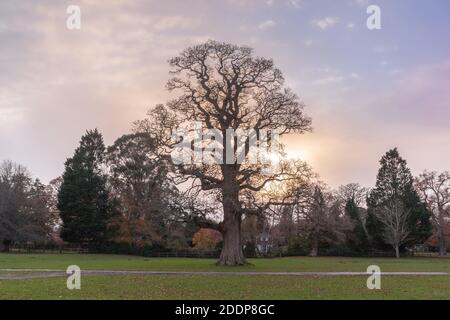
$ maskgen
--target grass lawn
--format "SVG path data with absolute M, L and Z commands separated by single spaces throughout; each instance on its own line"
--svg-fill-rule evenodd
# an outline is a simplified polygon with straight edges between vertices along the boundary
M 138 270 L 161 271 L 250 271 L 254 272 L 263 271 L 285 272 L 334 271 L 346 271 L 365 272 L 369 265 L 379 265 L 382 272 L 395 271 L 402 271 L 406 272 L 413 271 L 450 272 L 450 258 L 420 258 L 422 257 L 397 259 L 391 258 L 358 258 L 324 257 L 313 258 L 307 257 L 298 257 L 263 259 L 249 259 L 250 265 L 234 267 L 216 267 L 214 259 L 174 258 L 150 258 L 121 255 L 68 254 L 0 254 L 0 269 L 54 269 L 65 270 L 70 265 L 77 265 L 83 270 Z
M 247 276 L 223 275 L 217 276 L 195 275 L 159 275 L 143 276 L 134 275 L 130 276 L 83 276 L 81 290 L 67 290 L 65 278 L 0 280 L 0 299 L 450 299 L 450 276 L 382 276 L 382 290 L 368 290 L 366 286 L 367 276 L 316 277 L 308 276 Z M 300 257 L 250 260 L 251 265 L 229 268 L 217 267 L 213 259 L 159 258 L 148 258 L 118 255 L 39 254 L 0 254 L 0 269 L 54 269 L 65 270 L 68 265 L 75 264 L 86 270 L 137 270 L 160 271 L 274 271 L 283 272 L 306 271 L 354 271 L 365 272 L 368 266 L 373 264 L 381 266 L 381 271 L 435 271 L 450 272 L 450 258 L 406 258 L 397 260 L 392 258 L 333 258 L 329 257 L 317 258 Z M 4 274 L 13 272 L 0 272 Z
M 381 290 L 367 290 L 366 285 L 366 277 L 357 276 L 329 277 L 262 276 L 248 276 L 244 277 L 232 276 L 117 276 L 113 277 L 83 277 L 81 284 L 81 290 L 67 290 L 65 278 L 37 279 L 0 281 L 0 299 L 450 299 L 450 281 L 448 277 L 430 276 L 382 277 Z

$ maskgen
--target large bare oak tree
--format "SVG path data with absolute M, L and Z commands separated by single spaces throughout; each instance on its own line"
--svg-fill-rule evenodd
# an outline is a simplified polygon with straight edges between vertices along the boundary
M 201 122 L 205 128 L 218 130 L 223 137 L 227 137 L 227 129 L 240 130 L 276 130 L 280 136 L 291 133 L 302 133 L 310 130 L 311 120 L 303 113 L 304 105 L 292 91 L 284 86 L 284 79 L 280 70 L 275 67 L 272 60 L 254 56 L 251 48 L 212 41 L 186 48 L 179 56 L 170 59 L 172 77 L 167 84 L 169 90 L 177 93 L 177 97 L 168 102 L 166 106 L 158 106 L 150 112 L 151 119 L 138 123 L 138 126 L 156 136 L 169 150 L 174 147 L 174 140 L 169 138 L 175 129 L 190 121 Z M 287 179 L 288 175 L 283 165 L 275 172 L 268 175 L 261 172 L 267 164 L 250 164 L 237 161 L 237 144 L 236 139 L 234 144 L 222 143 L 223 160 L 233 147 L 234 161 L 226 161 L 222 164 L 197 163 L 193 164 L 177 164 L 178 172 L 196 179 L 203 190 L 216 190 L 223 207 L 223 221 L 219 224 L 224 240 L 223 247 L 219 261 L 219 265 L 237 265 L 245 263 L 241 240 L 241 223 L 243 215 L 256 214 L 261 208 L 244 205 L 244 193 L 248 197 L 248 193 L 261 191 L 271 182 Z M 246 147 L 244 152 L 246 157 L 250 148 Z

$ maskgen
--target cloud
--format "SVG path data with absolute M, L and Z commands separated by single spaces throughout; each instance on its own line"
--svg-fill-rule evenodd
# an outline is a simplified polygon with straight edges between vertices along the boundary
M 267 20 L 263 22 L 258 25 L 258 29 L 263 30 L 264 30 L 275 27 L 276 26 L 276 22 L 272 20 Z
M 14 108 L 2 107 L 0 102 L 0 132 L 5 130 L 6 129 L 10 128 L 14 128 L 16 125 L 24 120 L 25 114 L 27 110 L 22 108 L 18 108 L 16 107 Z
M 338 75 L 340 74 L 327 76 L 316 80 L 311 83 L 314 85 L 323 85 L 338 84 L 343 82 L 347 80 L 358 79 L 359 75 L 356 73 L 352 73 L 348 75 Z M 327 69 L 326 73 L 330 72 Z
M 309 39 L 304 41 L 304 46 L 309 48 L 310 47 L 312 46 L 314 42 L 311 40 Z
M 301 7 L 301 1 L 299 0 L 288 0 L 288 4 L 293 7 L 297 9 L 300 9 Z
M 312 84 L 315 85 L 326 85 L 334 83 L 341 83 L 345 78 L 342 76 L 331 76 L 323 78 L 314 81 Z
M 380 45 L 373 48 L 373 51 L 378 54 L 384 54 L 392 52 L 394 52 L 398 51 L 398 47 L 395 45 Z
M 450 60 L 437 64 L 420 66 L 408 71 L 402 72 L 395 70 L 391 71 L 391 75 L 400 75 L 394 81 L 391 89 L 382 96 L 379 97 L 379 104 L 383 108 L 377 107 L 380 116 L 389 113 L 389 120 L 399 124 L 405 122 L 437 128 L 439 125 L 448 130 L 448 119 L 450 119 L 450 86 Z
M 198 20 L 194 20 L 190 18 L 181 16 L 167 16 L 159 19 L 154 26 L 157 31 L 162 31 L 174 29 L 181 29 L 183 30 L 195 27 L 199 25 Z
M 0 27 L 0 45 L 1 49 L 0 70 L 0 140 L 1 158 L 10 158 L 27 166 L 38 176 L 45 181 L 52 179 L 62 171 L 65 158 L 71 155 L 81 135 L 87 129 L 98 127 L 105 136 L 106 143 L 110 143 L 121 134 L 128 131 L 133 121 L 143 116 L 148 108 L 155 104 L 166 101 L 168 94 L 164 88 L 169 69 L 166 61 L 189 45 L 206 41 L 212 35 L 196 28 L 202 21 L 198 14 L 189 13 L 190 5 L 181 4 L 169 11 L 164 8 L 165 4 L 160 3 L 156 9 L 145 2 L 112 1 L 107 4 L 96 1 L 79 0 L 82 13 L 81 30 L 71 31 L 66 28 L 66 3 L 43 0 L 38 5 L 33 1 L 25 0 L 14 6 L 8 1 L 0 2 L 0 24 L 8 27 Z
M 394 76 L 399 74 L 403 72 L 401 69 L 393 69 L 388 73 L 393 76 Z
M 325 30 L 335 25 L 339 22 L 339 18 L 337 17 L 324 17 L 326 18 L 312 20 L 313 25 L 314 25 L 322 30 Z
M 359 6 L 361 7 L 365 7 L 369 6 L 370 1 L 368 0 L 354 0 L 354 3 Z
M 308 14 L 323 9 L 318 2 L 279 0 L 227 0 L 226 5 L 204 0 L 193 0 L 189 2 L 112 0 L 107 2 L 94 0 L 77 0 L 82 9 L 82 30 L 72 32 L 65 28 L 67 1 L 42 0 L 0 1 L 0 156 L 21 162 L 46 182 L 62 172 L 64 159 L 72 154 L 81 134 L 87 129 L 97 127 L 103 132 L 107 145 L 130 128 L 131 122 L 144 116 L 148 108 L 157 103 L 163 103 L 172 96 L 163 87 L 169 77 L 167 60 L 188 46 L 202 42 L 210 38 L 233 43 L 252 45 L 259 56 L 272 57 L 285 73 L 287 81 L 302 97 L 307 105 L 307 112 L 314 120 L 315 133 L 307 136 L 314 140 L 310 145 L 313 164 L 329 183 L 340 183 L 352 179 L 363 182 L 376 175 L 377 159 L 391 143 L 410 153 L 417 149 L 416 157 L 434 155 L 419 164 L 448 166 L 450 137 L 448 121 L 450 117 L 449 74 L 448 66 L 442 64 L 414 69 L 410 66 L 433 58 L 427 55 L 429 50 L 412 52 L 414 58 L 397 65 L 394 53 L 405 46 L 404 42 L 389 38 L 379 39 L 359 38 L 357 42 L 349 36 L 348 23 L 355 23 L 358 29 L 366 11 L 354 6 L 355 12 L 344 15 L 340 10 L 299 19 L 296 8 L 308 5 Z M 343 32 L 330 39 L 321 39 L 336 23 Z M 380 80 L 379 76 L 384 76 L 376 87 L 369 85 L 371 79 Z M 390 61 L 383 70 L 378 63 L 383 60 Z M 317 67 L 325 64 L 330 70 L 318 71 Z M 439 47 L 437 52 L 445 54 L 446 47 Z M 354 53 L 354 59 L 347 59 L 349 51 Z M 421 39 L 403 37 L 408 41 Z M 352 151 L 356 144 L 358 156 Z M 245 21 L 249 24 L 238 31 Z M 270 32 L 274 26 L 279 33 Z M 310 28 L 303 28 L 305 20 Z M 352 70 L 365 73 L 356 74 Z

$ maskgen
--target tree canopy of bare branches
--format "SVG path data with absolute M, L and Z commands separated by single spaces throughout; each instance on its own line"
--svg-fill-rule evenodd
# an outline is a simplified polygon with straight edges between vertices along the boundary
M 24 167 L 10 161 L 4 161 L 0 166 L 0 241 L 7 243 L 16 242 L 38 241 L 51 240 L 56 222 L 56 217 L 51 209 L 51 196 L 49 190 L 38 179 L 33 180 L 28 170 Z
M 434 226 L 437 232 L 439 247 L 439 252 L 440 256 L 446 255 L 445 230 L 446 230 L 445 226 L 449 223 L 447 220 L 450 216 L 450 173 L 446 171 L 441 173 L 425 171 L 416 178 L 415 179 L 415 186 L 423 200 L 432 214 Z
M 218 130 L 226 138 L 228 129 L 239 130 L 275 130 L 281 135 L 292 133 L 303 133 L 311 129 L 311 119 L 303 113 L 304 105 L 292 91 L 284 86 L 284 79 L 280 70 L 275 67 L 272 60 L 260 57 L 255 57 L 251 48 L 213 41 L 190 47 L 169 61 L 172 76 L 167 85 L 169 90 L 178 94 L 176 98 L 169 101 L 166 106 L 159 105 L 149 113 L 150 119 L 136 123 L 137 131 L 146 131 L 156 137 L 168 150 L 173 149 L 177 142 L 170 138 L 176 129 L 191 121 L 201 122 L 206 128 Z M 243 206 L 242 196 L 243 192 L 260 192 L 271 182 L 286 180 L 291 175 L 283 165 L 271 175 L 263 175 L 264 164 L 247 164 L 236 161 L 236 144 L 221 142 L 221 150 L 224 160 L 231 149 L 235 157 L 234 162 L 214 165 L 204 163 L 186 164 L 177 164 L 178 173 L 197 179 L 203 190 L 217 190 L 223 207 L 223 219 L 221 227 L 224 238 L 223 250 L 219 261 L 220 265 L 235 265 L 245 263 L 242 248 L 240 230 L 242 216 L 255 210 Z M 245 148 L 246 157 L 250 148 Z
M 376 210 L 376 215 L 379 220 L 384 226 L 382 236 L 386 243 L 390 244 L 394 249 L 398 259 L 400 256 L 400 246 L 405 243 L 410 232 L 408 222 L 410 214 L 410 210 L 404 207 L 402 201 L 398 198 L 394 197 L 386 201 L 381 207 Z

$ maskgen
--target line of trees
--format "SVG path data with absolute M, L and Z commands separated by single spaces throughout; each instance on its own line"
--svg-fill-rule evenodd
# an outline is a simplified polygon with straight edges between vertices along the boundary
M 147 135 L 139 134 L 127 134 L 116 140 L 112 146 L 106 148 L 101 134 L 96 130 L 86 132 L 72 158 L 67 159 L 57 201 L 62 222 L 60 236 L 65 242 L 97 246 L 109 242 L 127 243 L 133 246 L 154 245 L 152 246 L 179 248 L 188 246 L 191 242 L 192 236 L 202 224 L 212 223 L 206 218 L 206 211 L 200 200 L 197 204 L 194 199 L 177 188 L 176 183 L 170 175 L 169 165 L 158 154 L 156 141 Z
M 33 179 L 30 173 L 24 166 L 9 161 L 5 161 L 0 164 L 0 243 L 7 252 L 12 241 L 21 242 L 38 242 L 52 239 L 57 230 L 58 220 L 58 214 L 56 208 L 55 196 L 56 192 L 55 186 L 52 182 L 47 186 L 42 183 L 37 179 Z
M 6 247 L 13 242 L 32 242 L 55 241 L 60 237 L 67 243 L 97 245 L 113 242 L 129 244 L 136 247 L 147 245 L 172 248 L 203 247 L 220 241 L 211 229 L 220 230 L 220 224 L 214 215 L 221 200 L 211 198 L 211 204 L 204 203 L 205 195 L 200 192 L 194 195 L 179 190 L 169 163 L 160 160 L 154 141 L 141 134 L 128 134 L 121 137 L 109 148 L 105 148 L 102 136 L 97 130 L 91 130 L 83 136 L 73 156 L 66 161 L 64 175 L 45 186 L 38 179 L 33 180 L 27 168 L 6 160 L 0 167 L 0 237 Z M 375 187 L 370 190 L 354 183 L 332 190 L 320 181 L 305 163 L 295 163 L 302 168 L 302 176 L 284 183 L 273 183 L 256 198 L 247 199 L 246 206 L 255 208 L 260 214 L 244 215 L 241 246 L 247 254 L 253 255 L 258 248 L 258 237 L 265 232 L 270 236 L 271 249 L 283 247 L 292 253 L 316 256 L 326 251 L 330 253 L 364 255 L 373 250 L 393 250 L 398 258 L 401 251 L 425 243 L 434 233 L 441 256 L 446 254 L 446 226 L 449 213 L 449 190 L 450 174 L 446 173 L 425 172 L 414 178 L 396 149 L 392 149 L 382 157 Z M 275 203 L 278 198 L 284 198 L 283 202 Z M 266 206 L 268 198 L 271 204 Z
M 382 157 L 375 187 L 370 189 L 364 188 L 357 184 L 349 184 L 332 191 L 325 184 L 311 180 L 309 186 L 302 186 L 295 195 L 293 203 L 273 208 L 269 220 L 265 221 L 266 228 L 270 229 L 276 243 L 289 246 L 295 252 L 307 251 L 312 256 L 316 256 L 321 249 L 344 254 L 366 254 L 374 250 L 393 250 L 396 256 L 400 257 L 400 252 L 406 248 L 414 249 L 416 245 L 423 244 L 429 239 L 433 232 L 433 227 L 439 237 L 440 254 L 445 255 L 446 249 L 442 233 L 438 224 L 433 224 L 434 220 L 439 221 L 439 210 L 432 211 L 432 205 L 436 203 L 435 197 L 430 201 L 431 194 L 427 192 L 428 198 L 419 196 L 424 187 L 424 175 L 430 177 L 430 173 L 425 173 L 414 179 L 404 160 L 400 156 L 397 149 L 392 149 Z M 444 215 L 449 215 L 449 207 L 446 206 Z
M 191 47 L 169 61 L 172 75 L 167 86 L 177 96 L 165 105 L 158 105 L 149 111 L 148 117 L 134 124 L 131 133 L 123 135 L 107 148 L 99 130 L 87 131 L 71 158 L 67 159 L 63 175 L 49 186 L 34 182 L 21 166 L 5 163 L 0 183 L 0 237 L 4 242 L 49 239 L 49 233 L 57 234 L 68 243 L 98 245 L 112 242 L 140 246 L 188 247 L 192 245 L 192 237 L 201 228 L 217 229 L 222 235 L 222 250 L 218 263 L 222 265 L 237 265 L 245 263 L 244 251 L 250 253 L 261 246 L 258 242 L 263 241 L 265 250 L 280 246 L 302 250 L 313 256 L 319 255 L 324 249 L 364 254 L 373 249 L 381 250 L 392 249 L 398 257 L 403 250 L 425 242 L 435 230 L 442 255 L 446 253 L 446 229 L 450 208 L 450 175 L 425 172 L 415 179 L 396 149 L 388 151 L 381 159 L 376 185 L 370 190 L 353 183 L 331 191 L 304 162 L 281 159 L 274 170 L 267 172 L 270 163 L 239 163 L 237 142 L 217 141 L 224 159 L 232 151 L 234 162 L 213 165 L 208 160 L 201 163 L 174 163 L 169 155 L 185 137 L 173 134 L 193 121 L 202 122 L 207 129 L 216 129 L 226 138 L 228 129 L 248 131 L 275 130 L 281 135 L 311 131 L 311 120 L 304 112 L 304 104 L 285 84 L 281 71 L 276 68 L 272 60 L 254 56 L 251 48 L 212 41 Z M 247 158 L 250 150 L 248 138 L 240 152 Z M 202 241 L 214 232 L 201 232 Z

